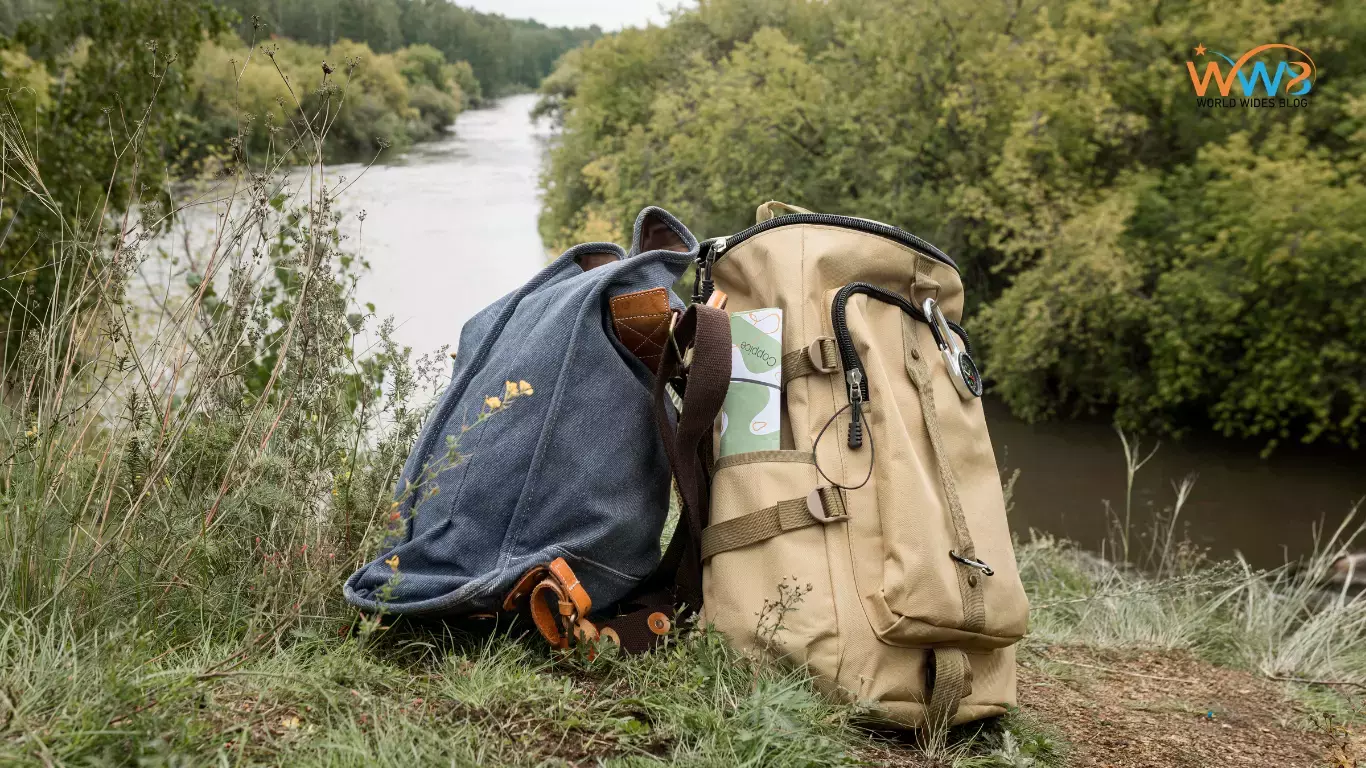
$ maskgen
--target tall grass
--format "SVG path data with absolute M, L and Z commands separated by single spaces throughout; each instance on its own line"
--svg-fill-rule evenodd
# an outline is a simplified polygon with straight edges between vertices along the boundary
M 1107 509 L 1113 528 L 1104 550 L 1115 554 L 1113 561 L 1078 550 L 1072 543 L 1037 533 L 1017 547 L 1022 576 L 1032 601 L 1031 631 L 1027 643 L 1037 648 L 1059 643 L 1108 648 L 1188 649 L 1218 663 L 1253 670 L 1269 678 L 1301 686 L 1325 686 L 1350 695 L 1366 689 L 1366 593 L 1347 583 L 1331 588 L 1335 562 L 1358 549 L 1365 529 L 1355 510 L 1330 534 L 1317 533 L 1309 556 L 1273 569 L 1255 569 L 1240 555 L 1229 561 L 1210 561 L 1202 550 L 1177 534 L 1177 523 L 1197 481 L 1192 475 L 1173 485 L 1173 502 L 1145 533 L 1134 530 L 1127 497 L 1123 518 Z M 1127 487 L 1131 490 L 1136 476 L 1154 453 L 1143 454 L 1136 443 L 1123 435 Z M 1139 556 L 1139 532 L 1147 536 L 1150 545 Z
M 0 619 L 69 623 L 74 630 L 152 632 L 171 643 L 209 637 L 261 644 L 302 626 L 350 621 L 334 598 L 340 578 L 370 544 L 407 446 L 423 416 L 416 397 L 439 369 L 433 357 L 413 363 L 382 325 L 367 342 L 365 317 L 350 300 L 358 263 L 339 233 L 336 200 L 343 181 L 329 177 L 322 160 L 328 131 L 344 105 L 353 64 L 313 94 L 294 93 L 294 117 L 262 156 L 251 155 L 242 141 L 221 175 L 186 189 L 186 199 L 171 212 L 151 201 L 127 211 L 59 211 L 64 228 L 45 243 L 58 288 L 46 317 L 35 317 L 15 293 L 0 387 Z M 10 107 L 0 122 L 5 190 L 57 211 L 43 181 L 42 164 L 20 126 L 26 122 Z M 175 255 L 176 265 L 148 271 L 166 282 L 147 291 L 138 287 L 147 260 L 168 255 L 167 229 L 187 216 L 212 222 L 213 238 L 197 253 Z M 146 122 L 160 118 L 151 104 L 135 119 L 111 120 L 111 151 L 131 179 L 162 171 L 139 166 Z M 302 151 L 314 159 L 308 167 L 287 167 L 282 159 Z

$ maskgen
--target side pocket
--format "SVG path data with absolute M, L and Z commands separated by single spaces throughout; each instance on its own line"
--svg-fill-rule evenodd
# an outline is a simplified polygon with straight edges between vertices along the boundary
M 980 408 L 980 401 L 965 405 L 949 379 L 928 327 L 892 303 L 858 296 L 846 300 L 839 314 L 855 353 L 843 364 L 861 363 L 865 421 L 861 446 L 841 428 L 833 440 L 828 433 L 819 447 L 822 468 L 857 487 L 862 478 L 844 468 L 873 465 L 868 484 L 847 491 L 850 557 L 854 577 L 869 622 L 882 642 L 905 647 L 953 646 L 978 652 L 1011 645 L 1024 633 L 1027 606 L 1014 564 L 999 483 L 984 423 L 959 418 L 970 407 Z M 829 410 L 815 412 L 814 423 L 837 412 L 854 398 L 837 390 Z
M 726 635 L 733 646 L 744 651 L 760 650 L 833 681 L 837 675 L 839 659 L 838 625 L 826 546 L 826 528 L 843 522 L 819 523 L 805 511 L 808 496 L 822 484 L 809 453 L 800 451 L 766 451 L 728 456 L 719 463 L 712 482 L 711 521 L 703 547 L 721 548 L 704 562 L 704 620 Z M 779 528 L 766 531 L 754 528 L 765 521 Z M 776 530 L 781 531 L 746 544 L 740 543 Z M 724 541 L 715 538 L 718 531 L 726 533 Z M 837 516 L 841 508 L 830 511 Z

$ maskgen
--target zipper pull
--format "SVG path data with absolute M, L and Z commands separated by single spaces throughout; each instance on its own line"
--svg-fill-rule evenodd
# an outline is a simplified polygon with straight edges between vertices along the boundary
M 859 369 L 853 368 L 846 375 L 850 402 L 851 422 L 849 427 L 847 443 L 851 449 L 860 448 L 863 442 L 862 411 L 862 404 L 864 400 L 862 374 Z

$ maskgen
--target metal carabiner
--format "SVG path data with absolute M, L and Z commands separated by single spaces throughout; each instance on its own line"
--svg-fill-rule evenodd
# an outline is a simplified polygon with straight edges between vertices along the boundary
M 950 374 L 950 378 L 956 390 L 965 401 L 982 395 L 983 387 L 980 372 L 968 352 L 960 346 L 957 336 L 952 331 L 943 313 L 935 299 L 926 297 L 922 305 L 922 310 Z
M 949 553 L 950 558 L 959 563 L 978 570 L 985 576 L 989 577 L 994 575 L 994 570 L 983 561 L 963 556 L 951 550 Z

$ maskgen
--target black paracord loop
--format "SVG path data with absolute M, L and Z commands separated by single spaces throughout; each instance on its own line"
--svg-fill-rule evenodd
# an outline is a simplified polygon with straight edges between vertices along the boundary
M 868 471 L 865 477 L 858 485 L 850 486 L 843 485 L 829 477 L 820 466 L 817 451 L 819 443 L 828 429 L 840 415 L 851 408 L 854 404 L 850 403 L 837 410 L 823 426 L 813 444 L 812 451 L 813 462 L 820 476 L 837 488 L 845 490 L 855 490 L 863 487 L 870 481 L 875 461 L 875 446 L 871 430 L 867 424 L 866 418 L 860 410 L 859 417 L 866 429 L 870 456 Z

